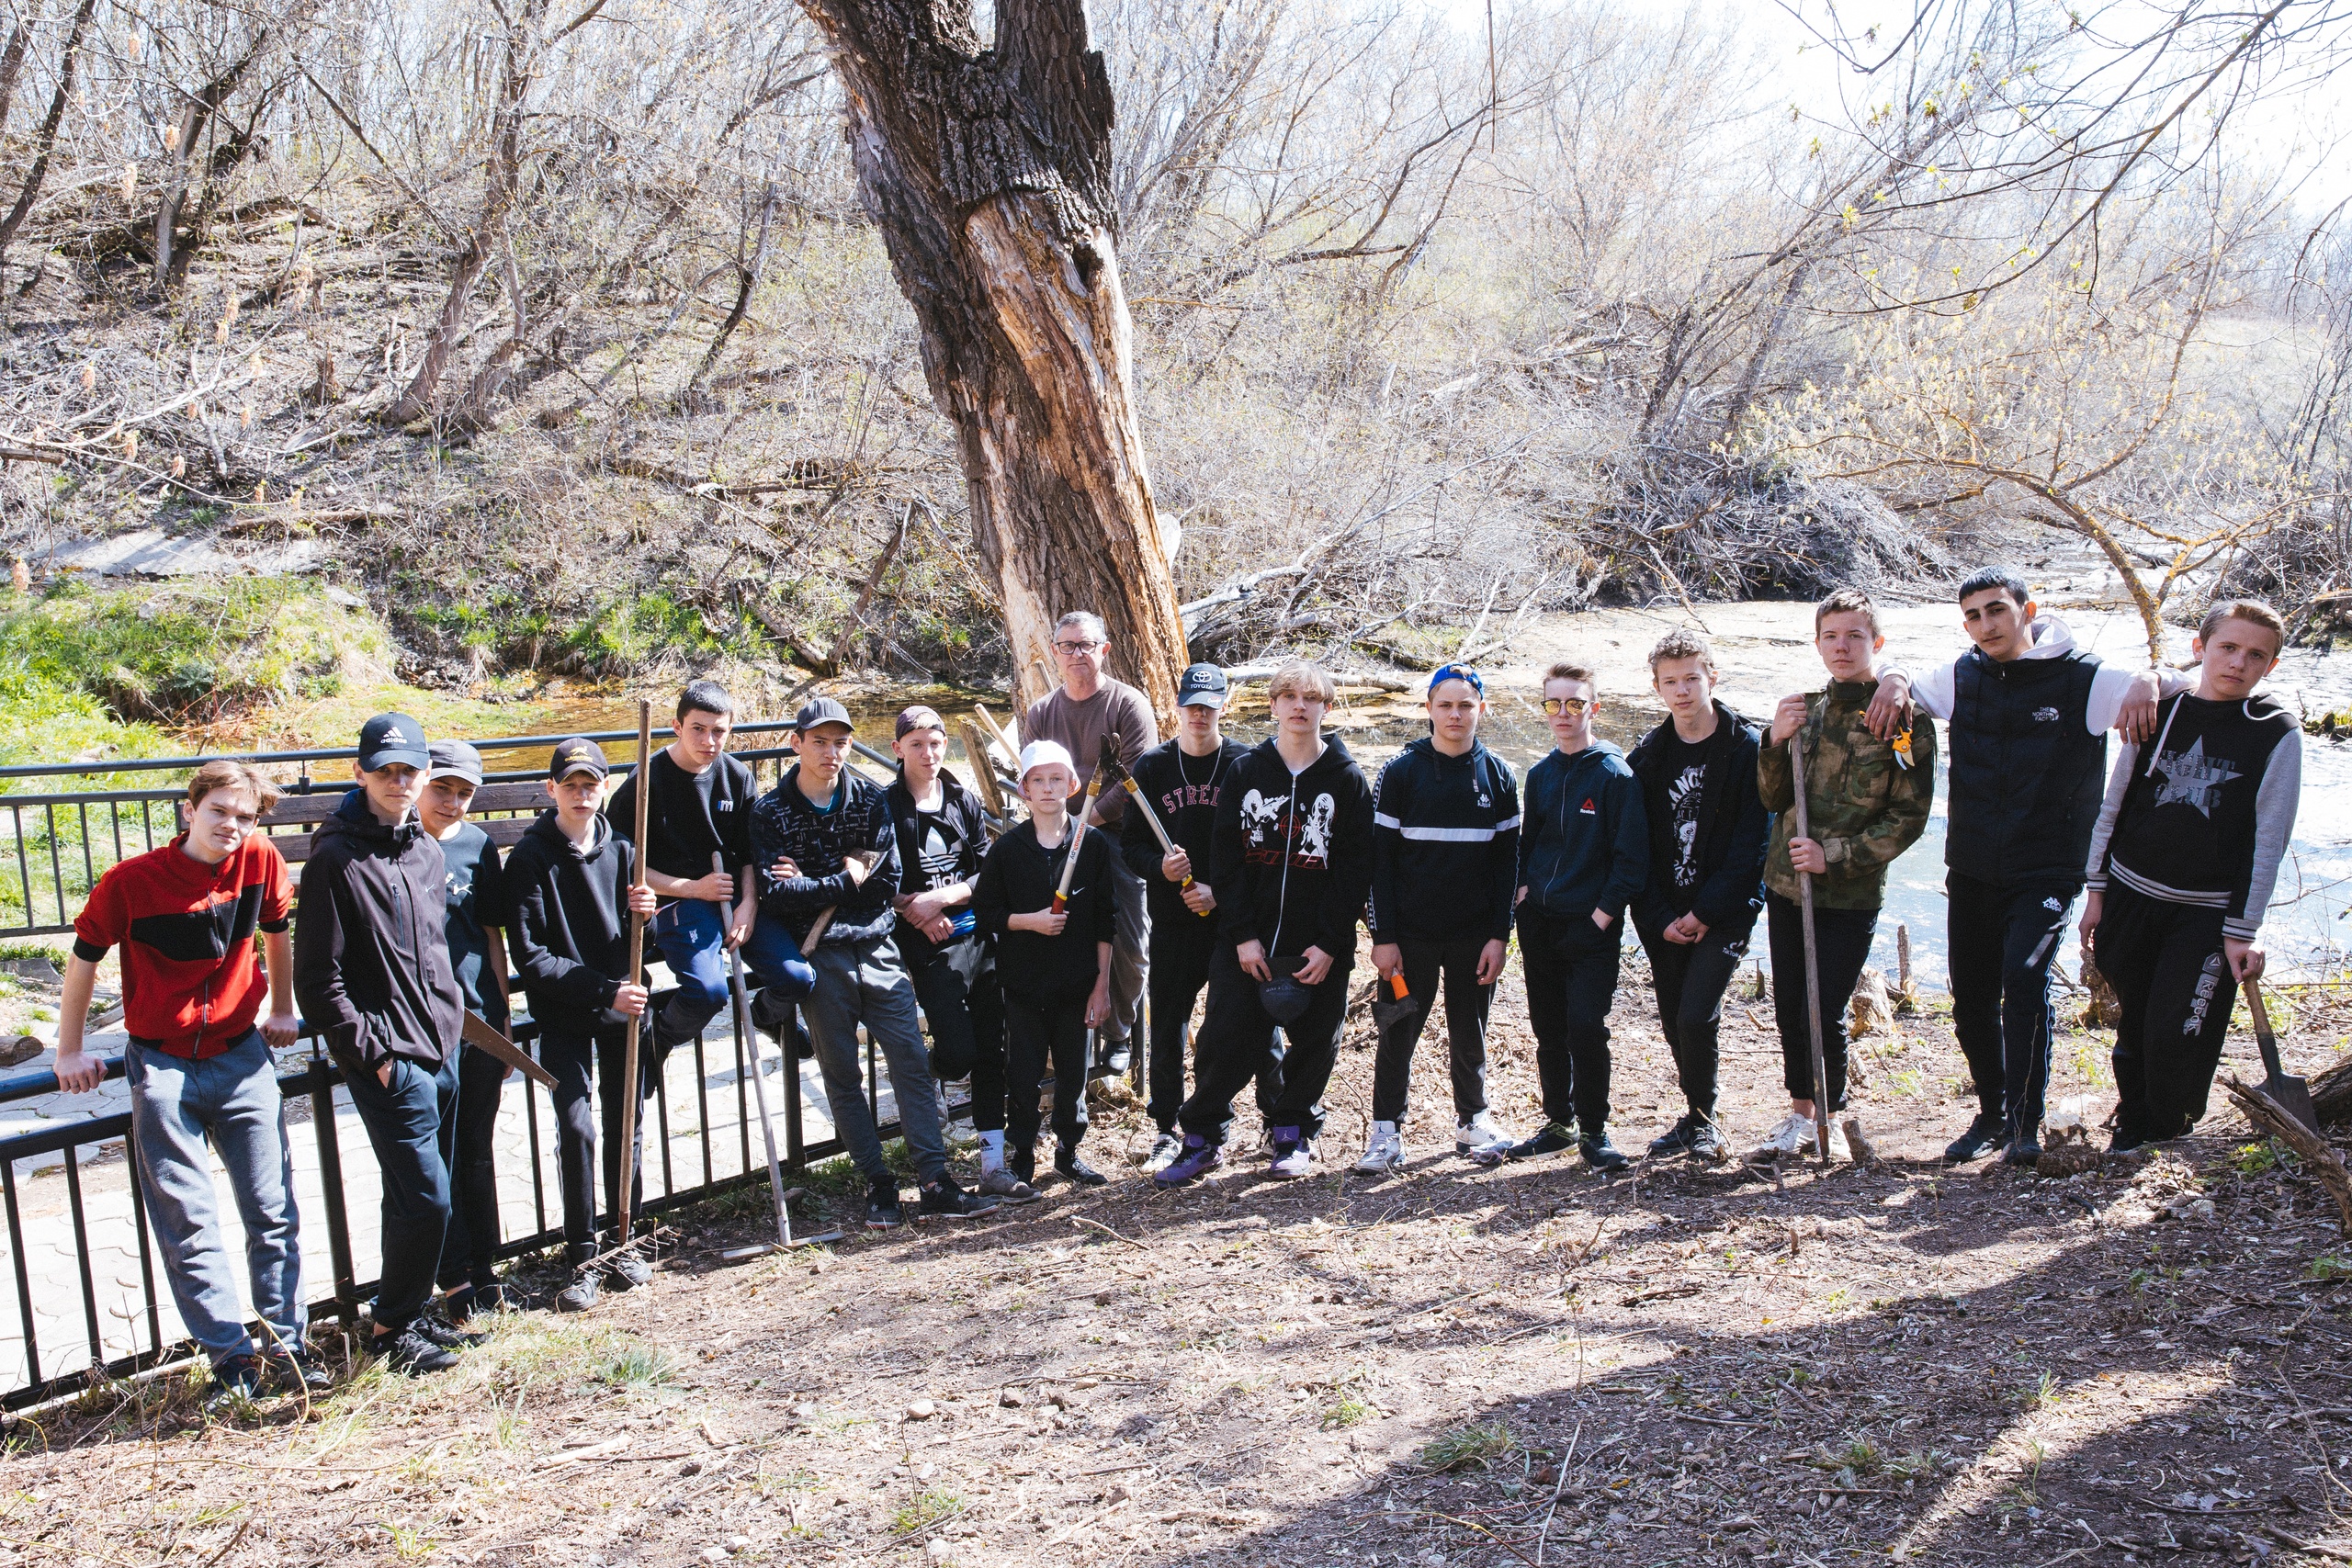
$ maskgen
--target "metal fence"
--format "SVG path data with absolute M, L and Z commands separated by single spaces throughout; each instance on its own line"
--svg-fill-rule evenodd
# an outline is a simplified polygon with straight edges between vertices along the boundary
M 71 1393 L 101 1379 L 128 1377 L 194 1354 L 192 1342 L 168 1337 L 147 1213 L 127 1160 L 114 1166 L 105 1147 L 129 1139 L 130 1113 L 113 1109 L 0 1138 L 0 1184 L 17 1311 L 0 1310 L 0 1408 L 17 1410 Z M 808 1142 L 797 1061 L 732 1029 L 728 1037 L 691 1043 L 691 1102 L 673 1105 L 687 1048 L 674 1050 L 658 1076 L 644 1127 L 644 1213 L 655 1213 L 766 1179 L 749 1072 L 782 1070 L 782 1156 L 793 1169 L 842 1152 L 837 1137 Z M 0 925 L 0 937 L 68 931 L 81 898 L 108 865 L 171 839 L 179 791 L 113 789 L 0 796 L 16 821 L 17 923 Z M 292 1123 L 310 1122 L 307 1140 L 294 1125 L 298 1206 L 306 1236 L 323 1220 L 332 1294 L 313 1295 L 311 1315 L 352 1322 L 375 1282 L 360 1277 L 367 1248 L 346 1201 L 346 1164 L 373 1156 L 364 1139 L 346 1151 L 343 1073 L 307 1031 L 308 1060 L 281 1064 L 279 1085 Z M 501 1120 L 517 1119 L 528 1180 L 529 1233 L 503 1237 L 501 1258 L 537 1251 L 561 1240 L 560 1188 L 553 1175 L 553 1099 L 528 1078 L 510 1074 Z M 0 770 L 0 780 L 194 771 L 200 758 Z M 53 1070 L 29 1069 L 0 1077 L 0 1108 L 59 1094 Z M 352 758 L 350 750 L 249 755 L 254 763 L 300 765 L 293 793 L 351 787 L 343 782 L 311 784 L 310 764 Z M 524 737 L 476 742 L 485 753 L 551 749 L 560 737 Z M 867 1105 L 880 1122 L 884 1084 L 870 1041 L 864 1064 Z M 790 754 L 778 748 L 734 752 L 757 770 Z M 28 809 L 40 811 L 38 855 L 23 829 Z M 537 1024 L 518 1016 L 513 1032 L 518 1045 L 537 1039 Z M 502 1225 L 510 1232 L 520 1205 L 502 1190 Z M 740 725 L 737 734 L 775 733 L 786 724 Z M 373 1203 L 372 1183 L 356 1176 L 363 1201 Z M 502 1187 L 521 1186 L 511 1166 L 501 1172 Z M 62 1186 L 62 1202 L 49 1186 L 51 1163 Z M 595 736 L 599 740 L 634 739 L 631 731 Z M 861 746 L 868 761 L 889 761 Z M 542 776 L 515 772 L 492 780 Z

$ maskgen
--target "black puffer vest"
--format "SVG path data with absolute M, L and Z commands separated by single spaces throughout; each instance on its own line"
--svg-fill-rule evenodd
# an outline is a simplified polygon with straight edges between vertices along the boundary
M 2099 812 L 2105 773 L 2106 737 L 2086 731 L 2087 703 L 2100 662 L 2087 653 L 1998 662 L 1972 649 L 1956 663 L 1953 713 L 1949 726 L 1950 781 L 1947 866 L 1961 875 L 2005 886 L 2046 883 L 2080 886 L 2091 836 Z

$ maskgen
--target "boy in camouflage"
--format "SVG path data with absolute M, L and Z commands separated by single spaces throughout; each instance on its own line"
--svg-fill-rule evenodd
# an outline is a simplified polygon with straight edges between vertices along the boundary
M 1875 689 L 1871 660 L 1883 643 L 1872 602 L 1857 590 L 1830 594 L 1816 609 L 1816 647 L 1831 678 L 1824 692 L 1782 698 L 1758 759 L 1758 788 L 1765 808 L 1778 813 L 1764 872 L 1776 1017 L 1792 1111 L 1752 1158 L 1815 1153 L 1815 1094 L 1826 1093 L 1831 1111 L 1844 1109 L 1847 1071 L 1845 1012 L 1871 946 L 1888 866 L 1924 832 L 1933 795 L 1935 734 L 1932 721 L 1920 713 L 1889 742 L 1872 735 L 1865 716 Z M 1812 874 L 1826 1086 L 1813 1083 L 1799 874 Z M 1796 837 L 1791 740 L 1803 746 L 1810 835 Z M 1832 1123 L 1831 1154 L 1845 1156 L 1843 1134 Z

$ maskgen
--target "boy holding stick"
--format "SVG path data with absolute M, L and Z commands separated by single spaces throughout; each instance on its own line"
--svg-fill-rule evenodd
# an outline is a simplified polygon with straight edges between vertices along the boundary
M 1208 880 L 1215 823 L 1225 786 L 1247 750 L 1220 733 L 1221 710 L 1229 698 L 1229 682 L 1216 664 L 1199 663 L 1186 668 L 1179 682 L 1177 735 L 1136 759 L 1131 774 L 1139 805 L 1124 817 L 1120 847 L 1126 866 L 1148 888 L 1149 916 L 1148 1113 L 1159 1130 L 1148 1168 L 1161 1170 L 1182 1151 L 1176 1116 L 1184 1099 L 1191 1016 L 1207 983 L 1218 933 L 1216 894 Z
M 1087 1030 L 1098 1026 L 1111 1007 L 1111 972 L 1116 907 L 1108 867 L 1113 858 L 1108 835 L 1074 821 L 1069 806 L 1079 786 L 1066 750 L 1053 741 L 1034 741 L 1023 750 L 1019 784 L 1032 817 L 1001 836 L 988 853 L 972 902 L 978 923 L 998 941 L 1007 1036 L 1008 1116 L 1006 1165 L 1023 1184 L 1034 1180 L 1041 1080 L 1050 1060 L 1055 1084 L 1055 1170 L 1081 1186 L 1101 1187 L 1107 1179 L 1081 1158 L 1077 1150 L 1086 1130 Z
M 2125 1151 L 2185 1134 L 2204 1113 L 2233 1008 L 2233 988 L 2258 978 L 2265 964 L 2258 934 L 2294 825 L 2300 796 L 2301 730 L 2292 711 L 2254 689 L 2277 661 L 2285 629 L 2278 612 L 2259 601 L 2228 601 L 2210 609 L 2193 648 L 2200 665 L 2195 693 L 2171 695 L 2160 703 L 2153 741 L 2123 745 L 2098 816 L 2086 870 L 2089 893 L 2079 929 L 2084 951 L 2114 987 L 2121 1009 L 2112 1056 L 2120 1101 L 2112 1149 Z
M 554 1076 L 566 1258 L 578 1274 L 555 1298 L 558 1311 L 583 1311 L 595 1303 L 605 1284 L 627 1291 L 650 1279 L 650 1267 L 633 1254 L 618 1253 L 599 1268 L 587 1267 L 599 1254 L 596 1204 L 599 1135 L 591 1088 L 601 1089 L 605 1191 L 616 1216 L 623 1205 L 621 1128 L 632 1124 L 625 1112 L 627 1021 L 643 1016 L 649 998 L 645 986 L 630 983 L 628 931 L 630 914 L 650 915 L 657 900 L 651 887 L 634 886 L 635 856 L 629 841 L 615 833 L 601 810 L 610 764 L 595 742 L 575 736 L 555 748 L 545 789 L 552 801 L 510 852 L 505 868 L 517 967 L 540 1030 L 540 1061 Z M 661 1061 L 658 1049 L 641 1060 L 635 1091 L 642 1101 Z M 632 1190 L 639 1180 L 640 1138 L 631 1137 L 626 1163 Z
M 1888 865 L 1923 834 L 1932 803 L 1936 739 L 1932 721 L 1920 713 L 1887 741 L 1871 733 L 1866 712 L 1876 688 L 1872 660 L 1883 644 L 1873 604 L 1858 590 L 1840 590 L 1817 605 L 1815 647 L 1831 679 L 1823 693 L 1783 697 L 1758 757 L 1758 792 L 1765 807 L 1778 814 L 1764 872 L 1774 1001 L 1791 1111 L 1752 1158 L 1819 1155 L 1818 1122 L 1844 1108 L 1847 1070 L 1846 1010 L 1871 948 Z M 1798 835 L 1791 746 L 1802 746 L 1809 834 Z M 1826 1083 L 1815 1084 L 1812 1063 L 1812 1006 L 1817 993 Z M 1832 1122 L 1828 1131 L 1829 1156 L 1847 1156 L 1845 1134 Z M 1801 908 L 1800 875 L 1813 878 L 1811 920 Z M 1808 977 L 1807 925 L 1811 925 L 1817 970 Z

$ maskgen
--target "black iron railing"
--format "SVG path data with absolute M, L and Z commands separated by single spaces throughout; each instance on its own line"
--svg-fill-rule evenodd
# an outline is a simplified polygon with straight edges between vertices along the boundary
M 0 1139 L 0 1207 L 4 1207 L 16 1312 L 0 1308 L 0 1408 L 15 1410 L 68 1394 L 102 1379 L 129 1377 L 193 1355 L 193 1344 L 169 1333 L 148 1220 L 133 1172 L 121 1169 L 129 1213 L 93 1215 L 85 1187 L 95 1154 L 130 1137 L 129 1111 L 99 1111 Z M 714 1079 L 708 1041 L 693 1041 L 694 1096 L 674 1128 L 669 1079 L 678 1051 L 657 1077 L 645 1131 L 643 1213 L 658 1213 L 766 1179 L 764 1149 L 755 1144 L 750 1076 L 756 1056 L 772 1071 L 782 1059 L 782 1156 L 794 1170 L 842 1152 L 838 1137 L 807 1142 L 797 1061 L 730 1032 L 732 1059 Z M 15 889 L 0 882 L 0 937 L 68 931 L 82 897 L 109 865 L 170 840 L 181 791 L 112 789 L 0 796 L 0 809 L 13 815 Z M 351 1225 L 337 1092 L 344 1076 L 310 1033 L 310 1060 L 279 1075 L 280 1094 L 310 1121 L 316 1170 L 298 1169 L 296 1200 L 303 1228 L 324 1224 L 333 1292 L 313 1297 L 311 1315 L 352 1321 L 373 1285 Z M 530 1174 L 529 1228 L 513 1235 L 514 1203 L 502 1194 L 502 1258 L 537 1251 L 561 1240 L 560 1189 L 552 1175 L 552 1099 L 530 1079 L 511 1074 L 505 1093 L 519 1093 Z M 0 770 L 0 779 L 113 775 L 134 771 L 191 773 L 204 759 L 175 758 Z M 255 764 L 300 764 L 294 794 L 350 788 L 343 780 L 311 781 L 310 764 L 351 759 L 345 750 L 248 754 Z M 40 1067 L 0 1077 L 0 1107 L 58 1094 L 54 1072 Z M 553 747 L 560 736 L 476 741 L 486 754 Z M 779 769 L 789 751 L 774 746 L 734 752 L 756 770 Z M 62 1213 L 44 1186 L 46 1171 L 19 1172 L 20 1164 L 54 1161 L 64 1190 Z M 69 1302 L 54 1300 L 55 1270 L 43 1259 L 70 1258 L 74 1277 Z M 136 1264 L 136 1281 L 101 1277 L 99 1257 L 109 1254 Z M 881 1084 L 871 1046 L 865 1059 L 868 1104 L 879 1117 Z M 712 1118 L 712 1095 L 732 1089 L 733 1123 Z M 739 725 L 738 736 L 775 736 L 786 724 Z M 538 1033 L 533 1021 L 517 1018 L 513 1036 L 526 1047 Z M 680 1179 L 678 1145 L 690 1140 L 699 1151 Z M 492 774 L 492 783 L 543 776 L 527 771 Z M 891 760 L 860 744 L 865 761 L 888 766 Z M 373 1183 L 365 1181 L 356 1201 L 374 1204 Z M 634 739 L 630 731 L 595 736 L 600 741 Z M 38 812 L 36 837 L 25 831 L 28 813 Z M 28 1197 L 52 1199 L 37 1210 Z

